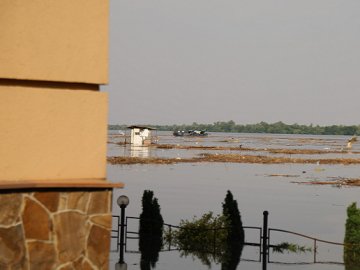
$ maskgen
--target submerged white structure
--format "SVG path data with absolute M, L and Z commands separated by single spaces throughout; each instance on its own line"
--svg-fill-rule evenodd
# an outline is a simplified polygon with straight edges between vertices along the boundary
M 154 128 L 146 126 L 136 125 L 135 125 L 127 127 L 131 130 L 130 141 L 130 143 L 135 146 L 146 146 L 151 144 L 152 140 L 152 131 L 155 130 Z

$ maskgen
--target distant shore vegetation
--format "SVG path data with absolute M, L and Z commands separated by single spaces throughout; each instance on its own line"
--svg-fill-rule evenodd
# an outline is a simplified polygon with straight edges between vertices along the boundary
M 287 124 L 280 121 L 279 122 L 271 123 L 262 122 L 255 124 L 237 124 L 231 120 L 226 122 L 215 122 L 212 124 L 199 124 L 195 122 L 191 124 L 173 125 L 148 125 L 158 130 L 163 131 L 190 130 L 204 130 L 208 132 L 250 133 L 260 133 L 283 134 L 302 134 L 325 135 L 360 135 L 360 125 L 338 125 L 322 126 L 310 124 L 310 125 L 291 124 Z M 123 130 L 127 128 L 127 125 L 108 125 L 109 130 Z

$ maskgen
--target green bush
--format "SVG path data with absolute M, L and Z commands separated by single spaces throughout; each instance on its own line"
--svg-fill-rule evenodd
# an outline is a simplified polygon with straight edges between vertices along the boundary
M 345 228 L 345 237 L 344 241 L 345 245 L 344 250 L 344 260 L 347 270 L 360 270 L 360 210 L 354 201 L 347 209 L 347 218 Z
M 214 216 L 212 212 L 204 214 L 201 218 L 197 219 L 195 216 L 192 221 L 184 220 L 180 221 L 180 230 L 174 231 L 171 235 L 172 239 L 172 243 L 182 250 L 193 250 L 208 251 L 212 252 L 214 250 L 214 246 L 219 247 L 227 238 L 227 230 L 228 224 L 224 216 Z
M 234 200 L 230 191 L 228 191 L 223 205 L 223 214 L 215 216 L 212 212 L 206 213 L 199 218 L 195 217 L 191 220 L 181 220 L 178 230 L 167 231 L 165 234 L 165 240 L 167 244 L 170 244 L 181 250 L 181 255 L 186 256 L 191 255 L 198 258 L 203 264 L 210 267 L 212 262 L 221 263 L 221 270 L 235 270 L 239 262 L 244 242 L 244 231 L 242 225 L 241 217 L 236 200 Z
M 200 259 L 203 264 L 210 266 L 212 262 L 219 262 L 224 244 L 227 238 L 227 229 L 228 225 L 224 216 L 214 216 L 212 212 L 208 212 L 199 218 L 194 217 L 192 221 L 186 220 L 182 220 L 179 225 L 180 229 L 176 230 L 168 231 L 165 234 L 165 241 L 172 244 L 172 245 L 181 250 L 181 256 L 186 256 L 191 255 Z

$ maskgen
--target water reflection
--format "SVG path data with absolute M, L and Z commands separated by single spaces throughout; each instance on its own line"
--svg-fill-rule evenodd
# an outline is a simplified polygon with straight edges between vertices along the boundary
M 360 265 L 352 265 L 346 264 L 345 266 L 345 270 L 360 270 Z
M 224 254 L 222 256 L 221 270 L 236 270 L 238 265 L 240 261 L 241 256 L 244 244 L 244 242 L 233 242 L 231 243 L 227 243 Z
M 130 156 L 133 157 L 140 157 L 145 158 L 149 157 L 149 147 L 145 146 L 131 146 L 130 151 Z
M 190 256 L 198 258 L 202 263 L 202 264 L 207 266 L 210 270 L 212 262 L 216 264 L 221 264 L 221 270 L 236 270 L 240 261 L 244 243 L 234 241 L 233 243 L 225 243 L 220 249 L 218 248 L 212 252 L 209 250 L 200 249 L 198 250 L 185 250 L 181 251 L 180 256 L 185 256 L 186 257 Z

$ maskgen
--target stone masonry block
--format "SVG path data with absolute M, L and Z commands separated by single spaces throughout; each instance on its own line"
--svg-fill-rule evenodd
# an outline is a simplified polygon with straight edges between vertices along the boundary
M 36 202 L 30 199 L 26 198 L 25 201 L 25 205 L 24 210 L 22 214 L 23 224 L 26 238 L 29 239 L 46 240 L 50 240 L 50 233 L 52 229 L 52 224 L 51 219 L 47 211 Z

